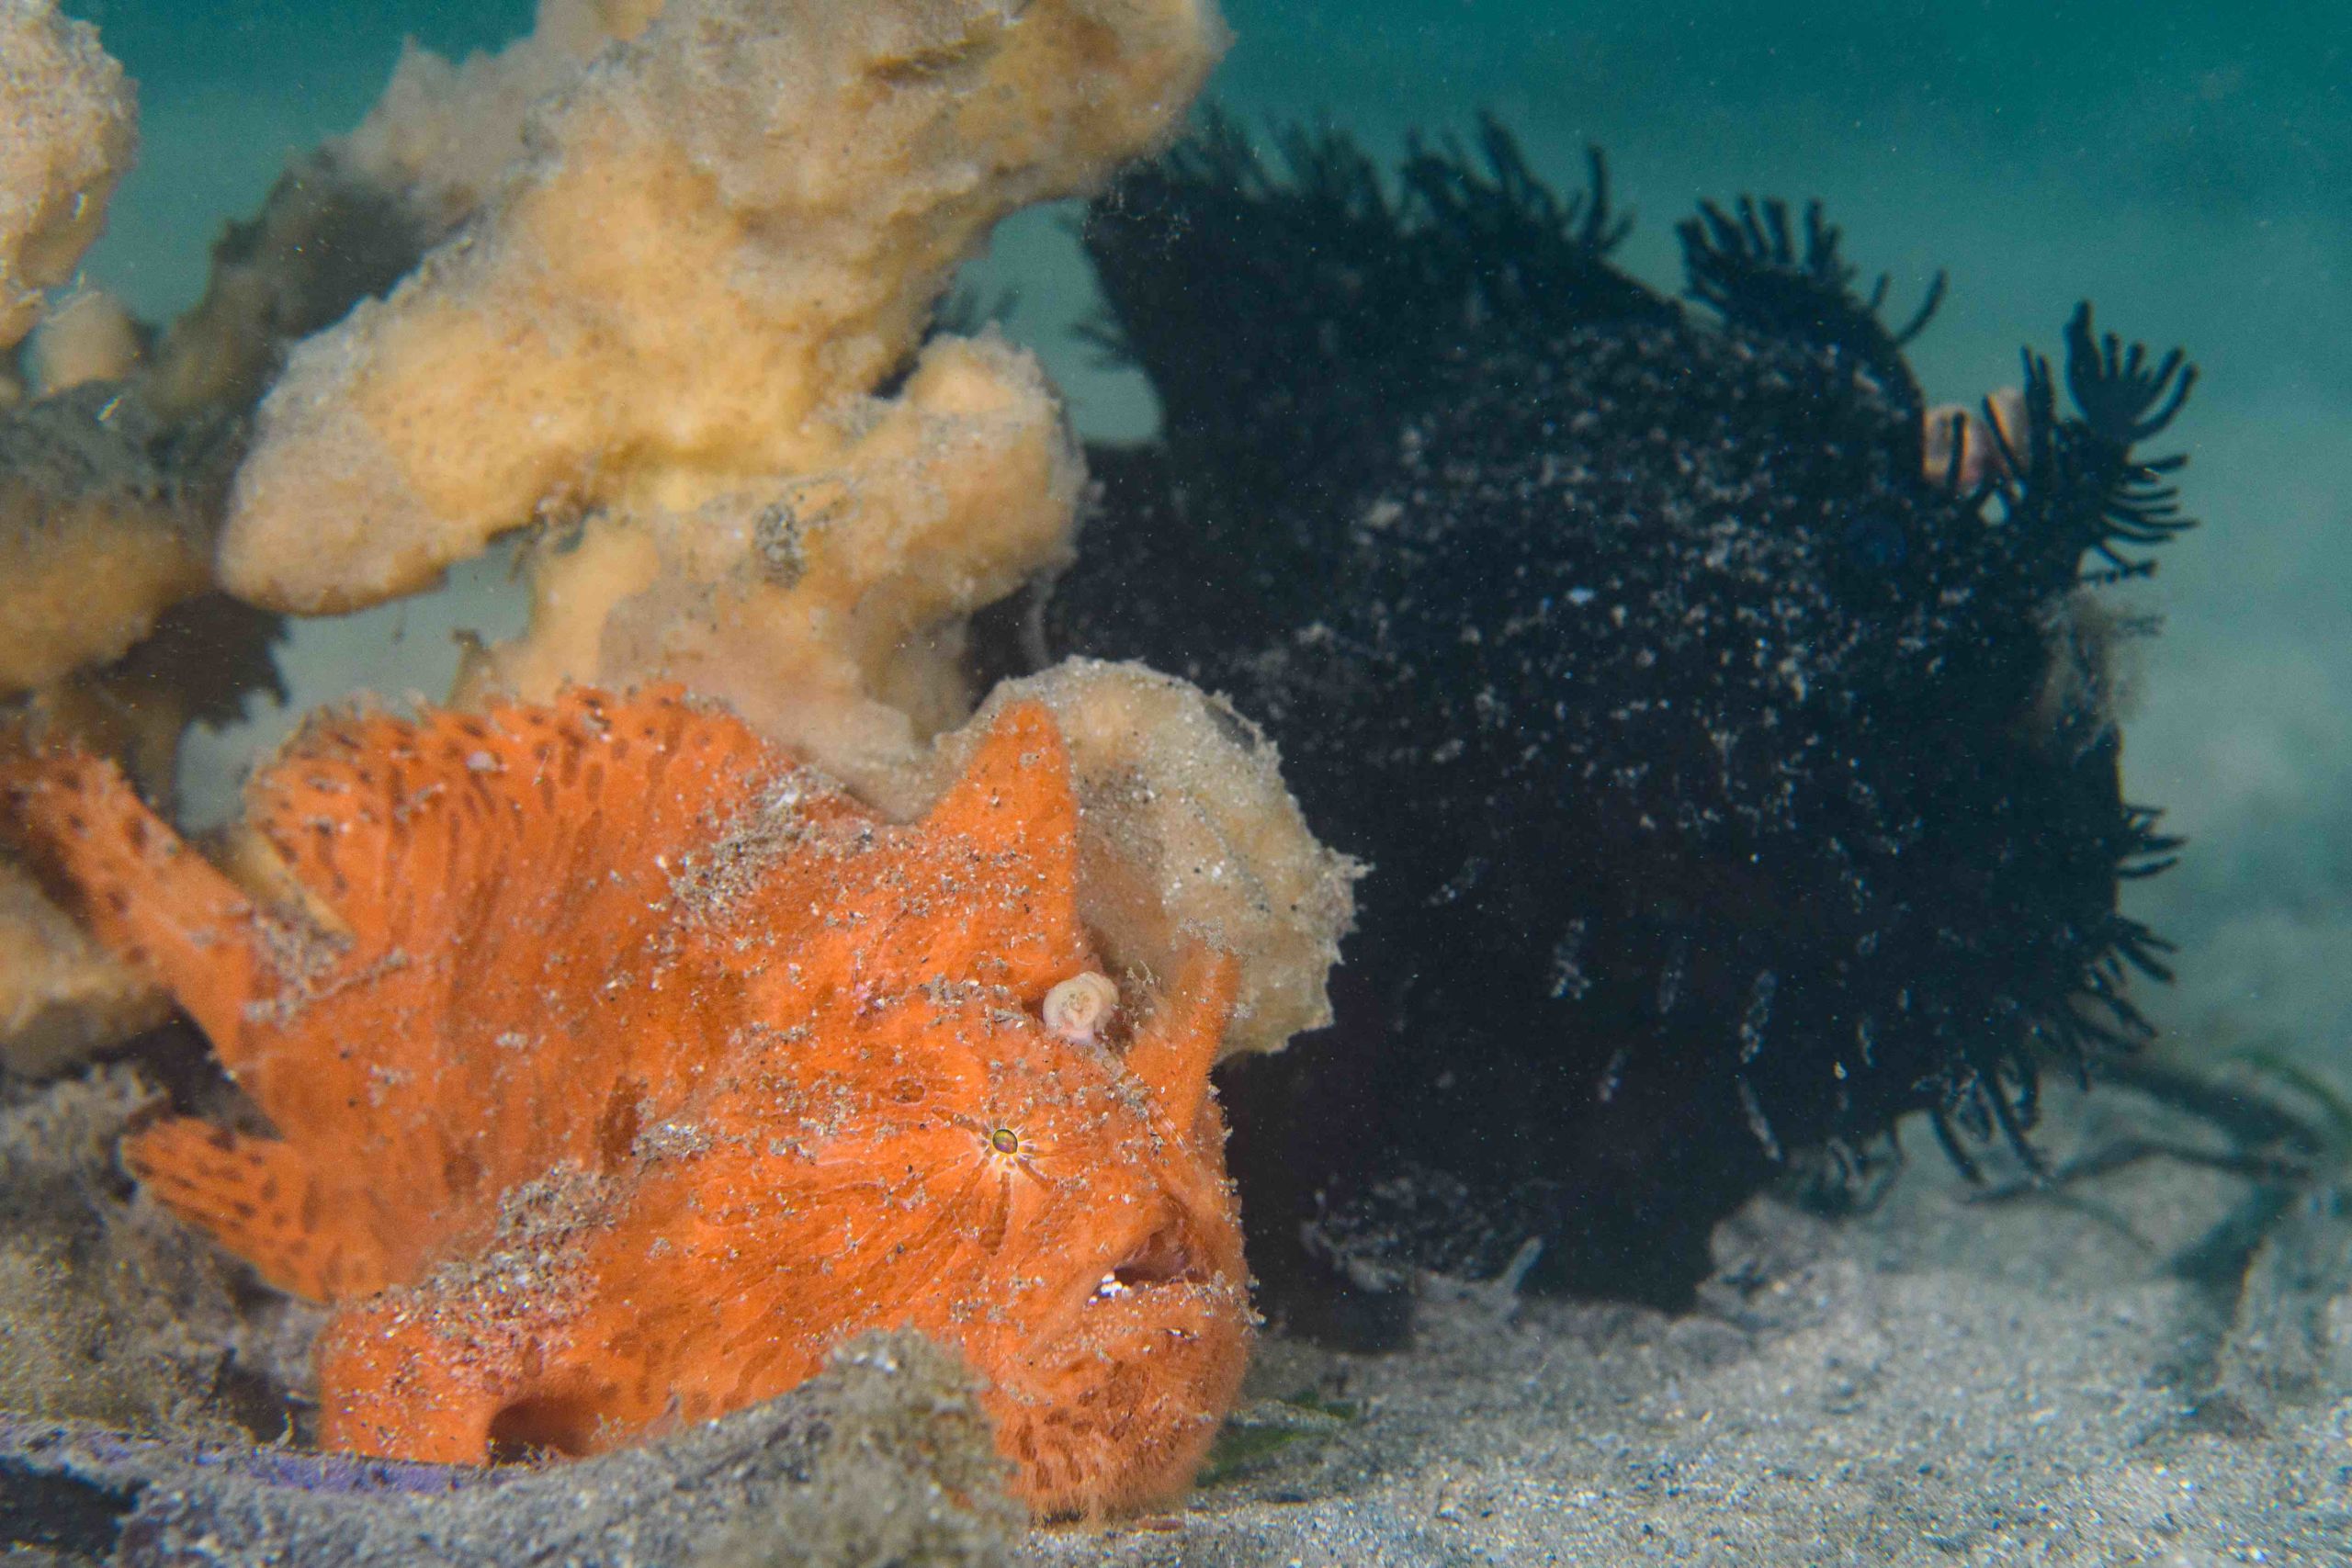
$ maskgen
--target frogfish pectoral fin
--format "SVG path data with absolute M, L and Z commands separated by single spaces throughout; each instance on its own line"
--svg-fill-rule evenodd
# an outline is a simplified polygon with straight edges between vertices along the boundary
M 438 1463 L 476 1465 L 552 1451 L 578 1457 L 609 1445 L 612 1438 L 597 1418 L 612 1393 L 584 1369 L 555 1362 L 524 1324 L 492 1322 L 430 1289 L 393 1289 L 339 1313 L 320 1337 L 316 1359 L 321 1400 L 319 1444 L 330 1450 Z
M 513 1392 L 497 1386 L 493 1373 L 435 1333 L 426 1314 L 406 1311 L 407 1292 L 392 1292 L 337 1314 L 318 1341 L 316 1361 L 321 1398 L 319 1442 L 325 1450 L 446 1464 L 483 1464 L 492 1458 L 492 1425 Z

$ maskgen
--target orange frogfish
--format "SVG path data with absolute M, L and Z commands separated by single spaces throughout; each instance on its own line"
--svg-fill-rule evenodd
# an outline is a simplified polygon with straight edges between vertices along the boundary
M 1238 1388 L 1252 1333 L 1236 1209 L 1209 1074 L 1235 994 L 1234 959 L 1207 948 L 1126 999 L 1103 975 L 1077 915 L 1078 813 L 1061 735 L 1040 705 L 1010 706 L 926 817 L 894 826 L 718 708 L 665 688 L 626 698 L 576 690 L 551 706 L 316 721 L 251 786 L 247 822 L 291 879 L 288 900 L 256 897 L 147 812 L 111 764 L 74 755 L 9 764 L 0 781 L 21 839 L 102 941 L 159 976 L 275 1129 L 273 1136 L 169 1119 L 126 1141 L 125 1163 L 157 1200 L 287 1291 L 334 1307 L 316 1352 L 323 1445 L 365 1454 L 467 1463 L 533 1450 L 585 1454 L 793 1388 L 851 1335 L 907 1325 L 958 1348 L 976 1369 L 1017 1490 L 1040 1517 L 1098 1514 L 1164 1501 L 1188 1485 Z

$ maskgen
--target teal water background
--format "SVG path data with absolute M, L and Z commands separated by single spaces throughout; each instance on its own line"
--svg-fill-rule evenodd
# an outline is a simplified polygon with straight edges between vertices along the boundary
M 1588 141 L 1608 150 L 1620 197 L 1641 220 L 1624 259 L 1654 282 L 1677 276 L 1671 225 L 1701 197 L 1754 193 L 1824 198 L 1863 268 L 1891 272 L 1899 306 L 1940 265 L 1952 274 L 1950 301 L 1914 355 L 1932 398 L 1963 400 L 2014 379 L 2021 343 L 2051 350 L 2075 299 L 2092 299 L 2106 327 L 2190 351 L 2206 375 L 2176 435 L 2193 458 L 2187 496 L 2208 526 L 2165 550 L 2161 576 L 2138 594 L 2168 623 L 2163 638 L 2141 649 L 2127 750 L 2127 790 L 2195 840 L 2180 870 L 2132 891 L 2138 910 L 2182 943 L 2182 984 L 2152 1006 L 2188 1043 L 2272 1043 L 2352 1078 L 2352 6 L 2149 4 L 1743 5 L 1695 0 L 1578 6 L 1454 0 L 1316 5 L 1231 0 L 1236 44 L 1211 93 L 1249 119 L 1325 118 L 1389 154 L 1412 132 L 1464 132 L 1487 108 L 1521 134 L 1535 167 L 1566 186 L 1580 180 Z M 326 0 L 297 5 L 79 0 L 141 86 L 144 151 L 86 272 L 153 319 L 193 302 L 220 224 L 254 211 L 288 157 L 356 123 L 411 36 L 444 53 L 495 45 L 529 26 L 527 5 Z M 980 274 L 1021 294 L 1012 330 L 1043 352 L 1091 434 L 1140 434 L 1152 419 L 1148 393 L 1070 337 L 1091 297 L 1062 212 L 1009 223 Z M 447 598 L 304 630 L 287 655 L 300 706 L 367 682 L 436 690 L 452 659 L 442 628 L 510 626 L 520 606 L 494 572 L 476 572 Z M 191 769 L 224 782 L 280 716 L 191 748 Z

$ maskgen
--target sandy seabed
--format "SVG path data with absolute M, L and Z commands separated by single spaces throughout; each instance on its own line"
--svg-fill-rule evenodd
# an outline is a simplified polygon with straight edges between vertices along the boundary
M 1497 1282 L 1423 1281 L 1411 1349 L 1382 1357 L 1338 1354 L 1275 1337 L 1264 1348 L 1238 1427 L 1256 1428 L 1265 1450 L 1204 1488 L 1169 1528 L 1033 1536 L 1031 1563 L 1381 1565 L 1676 1563 L 1696 1565 L 2352 1563 L 2352 1195 L 2333 1180 L 2282 1188 L 2213 1168 L 2240 1151 L 2213 1127 L 2121 1088 L 2060 1098 L 2044 1135 L 2057 1179 L 2035 1188 L 2012 1168 L 1971 1188 L 1913 1125 L 1911 1166 L 1872 1213 L 1832 1223 L 1770 1198 L 1758 1200 L 1717 1233 L 1718 1272 L 1693 1314 L 1518 1297 Z
M 1919 1154 L 1871 1213 L 1833 1221 L 1767 1196 L 1719 1228 L 1716 1273 L 1690 1314 L 1521 1296 L 1502 1281 L 1418 1280 L 1406 1348 L 1354 1355 L 1271 1331 L 1207 1477 L 1178 1509 L 1106 1526 L 1026 1529 L 993 1490 L 986 1426 L 952 1361 L 920 1341 L 861 1340 L 822 1378 L 778 1400 L 595 1460 L 474 1472 L 366 1464 L 242 1440 L 145 1441 L 76 1424 L 0 1418 L 0 1541 L 43 1543 L 6 1560 L 28 1564 L 643 1562 L 847 1568 L 961 1564 L 1345 1568 L 1661 1562 L 1736 1565 L 2352 1563 L 2352 1200 L 2344 1145 L 2287 1139 L 2261 1115 L 2113 1086 L 2056 1097 L 2042 1138 L 2053 1175 L 2043 1184 L 2007 1166 L 1972 1187 L 1911 1127 Z

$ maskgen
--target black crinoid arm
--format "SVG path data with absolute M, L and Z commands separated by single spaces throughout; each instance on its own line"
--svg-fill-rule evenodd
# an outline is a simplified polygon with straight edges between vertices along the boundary
M 1891 281 L 1882 274 L 1866 298 L 1854 292 L 1856 271 L 1841 255 L 1842 231 L 1826 222 L 1821 202 L 1806 205 L 1801 245 L 1785 201 L 1742 197 L 1729 211 L 1713 202 L 1702 202 L 1698 215 L 1679 224 L 1690 297 L 1709 306 L 1728 324 L 1747 331 L 1801 339 L 1851 355 L 1880 379 L 1883 392 L 1907 408 L 1922 407 L 1919 390 L 1900 351 L 1924 330 L 1941 303 L 1948 279 L 1939 271 L 1906 322 L 1891 329 L 1880 315 Z
M 2155 361 L 2140 343 L 2125 347 L 2114 333 L 2094 335 L 2089 305 L 2080 304 L 2066 326 L 2065 383 L 2076 412 L 2062 419 L 2049 361 L 2028 350 L 2023 356 L 2027 423 L 2020 452 L 2003 438 L 2006 467 L 2018 477 L 2005 487 L 2007 509 L 2038 549 L 2037 563 L 2052 587 L 2071 581 L 2086 553 L 2098 557 L 2113 578 L 2145 574 L 2151 564 L 2122 556 L 2123 547 L 2159 546 L 2194 524 L 2181 513 L 2178 492 L 2170 477 L 2187 464 L 2185 455 L 2144 458 L 2134 449 L 2169 426 L 2186 401 L 2199 373 L 2177 348 Z
M 1111 309 L 1102 336 L 1151 377 L 1165 414 L 1157 441 L 1091 453 L 1102 498 L 1042 618 L 1051 651 L 1141 658 L 1223 691 L 1271 730 L 1316 830 L 1373 865 L 1338 985 L 1339 1025 L 1226 1080 L 1257 1267 L 1282 1311 L 1311 1311 L 1317 1278 L 1370 1280 L 1385 1261 L 1497 1269 L 1531 1236 L 1545 1246 L 1536 1280 L 1673 1302 L 1704 1274 L 1711 1224 L 1761 1185 L 1826 1156 L 1854 1170 L 1916 1111 L 1968 1163 L 1993 1141 L 2029 1146 L 2039 1075 L 2143 1034 L 2125 972 L 2160 973 L 2160 942 L 2118 911 L 2118 883 L 2165 861 L 2153 814 L 2122 802 L 2105 656 L 2131 620 L 2100 601 L 2126 556 L 2178 530 L 2170 461 L 2136 453 L 2178 410 L 2191 373 L 2075 324 L 2068 330 L 2067 414 L 2037 359 L 2001 476 L 1970 491 L 1923 476 L 1923 396 L 1903 354 L 1942 291 L 1890 324 L 1819 209 L 1741 200 L 1683 225 L 1687 300 L 1656 292 L 1610 259 L 1625 229 L 1597 153 L 1577 195 L 1547 187 L 1502 129 L 1413 151 L 1393 176 L 1333 132 L 1284 132 L 1271 161 L 1231 122 L 1211 121 L 1197 140 L 1131 175 L 1091 209 L 1083 234 Z

